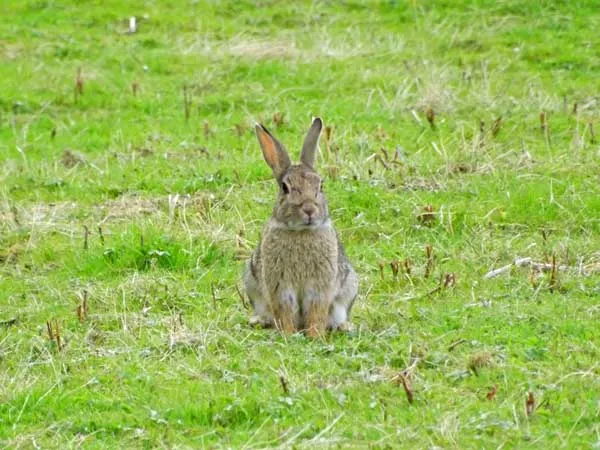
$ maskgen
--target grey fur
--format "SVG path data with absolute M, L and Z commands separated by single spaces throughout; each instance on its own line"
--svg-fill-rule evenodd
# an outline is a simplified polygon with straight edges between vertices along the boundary
M 316 158 L 316 154 L 318 147 L 318 143 L 319 139 L 322 129 L 323 124 L 321 118 L 315 118 L 305 138 L 301 152 L 300 160 L 304 164 L 311 168 L 314 168 Z
M 286 149 L 263 127 L 257 124 L 256 131 L 264 156 L 280 186 L 279 193 L 270 220 L 265 224 L 261 241 L 248 262 L 244 275 L 244 287 L 255 311 L 250 323 L 266 326 L 275 326 L 288 333 L 305 329 L 310 336 L 320 335 L 327 329 L 349 329 L 349 315 L 358 291 L 358 277 L 347 257 L 329 216 L 326 198 L 321 189 L 321 179 L 312 167 L 322 123 L 318 117 L 313 122 L 305 140 L 302 152 L 302 165 L 289 165 L 282 171 L 286 161 L 290 161 Z

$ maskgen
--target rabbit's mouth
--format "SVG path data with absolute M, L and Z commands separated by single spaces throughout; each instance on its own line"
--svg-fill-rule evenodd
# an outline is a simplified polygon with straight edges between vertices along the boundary
M 319 228 L 325 225 L 326 225 L 327 219 L 328 218 L 322 217 L 316 217 L 312 216 L 314 217 L 308 217 L 304 218 L 299 228 L 308 229 L 314 229 Z
M 291 231 L 303 231 L 320 229 L 329 225 L 329 220 L 326 218 L 308 218 L 301 221 L 294 221 L 278 222 L 280 227 L 284 228 Z
M 300 217 L 298 221 L 298 225 L 305 228 L 314 228 L 318 227 L 322 225 L 325 219 L 319 216 L 313 216 L 315 215 L 310 216 L 304 215 L 304 217 Z

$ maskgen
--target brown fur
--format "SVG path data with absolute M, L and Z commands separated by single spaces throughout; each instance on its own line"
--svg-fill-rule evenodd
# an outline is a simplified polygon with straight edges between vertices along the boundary
M 246 292 L 254 308 L 255 314 L 252 322 L 266 326 L 275 326 L 287 334 L 304 328 L 309 336 L 319 336 L 328 328 L 348 328 L 347 318 L 357 293 L 358 279 L 347 258 L 330 219 L 326 200 L 322 191 L 321 178 L 313 169 L 317 143 L 322 126 L 321 120 L 316 118 L 305 140 L 300 165 L 290 165 L 286 149 L 263 126 L 257 125 L 257 135 L 266 161 L 272 169 L 280 188 L 272 216 L 265 226 L 260 244 L 250 259 L 244 278 Z

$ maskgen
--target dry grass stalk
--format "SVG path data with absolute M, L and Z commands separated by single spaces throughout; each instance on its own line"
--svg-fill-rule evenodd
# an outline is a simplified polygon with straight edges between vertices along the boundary
M 235 130 L 238 137 L 242 137 L 244 135 L 247 128 L 244 124 L 239 123 L 234 125 Z
M 77 73 L 75 83 L 75 91 L 74 89 L 75 102 L 77 102 L 80 96 L 83 95 L 84 87 L 84 79 L 83 81 L 82 70 L 80 66 L 77 71 Z
M 456 285 L 456 275 L 453 273 L 446 273 L 444 276 L 444 289 L 447 289 Z
M 424 277 L 429 278 L 434 268 L 434 254 L 433 247 L 429 244 L 427 244 L 425 248 L 427 260 L 426 265 Z
M 402 376 L 401 374 L 401 379 L 402 385 L 406 394 L 409 404 L 412 404 L 414 400 L 414 396 L 412 386 L 410 381 L 407 376 L 403 374 Z
M 83 298 L 81 302 L 77 307 L 77 313 L 78 319 L 80 323 L 84 323 L 88 316 L 88 294 L 87 290 L 83 290 Z
M 454 273 L 444 273 L 440 278 L 438 286 L 427 293 L 426 296 L 430 296 L 439 292 L 446 289 L 453 287 L 456 283 L 456 277 Z
M 470 357 L 468 365 L 468 369 L 472 371 L 475 375 L 479 376 L 479 369 L 491 366 L 493 361 L 492 354 L 484 351 L 485 352 L 479 352 L 475 353 Z
M 535 398 L 533 392 L 529 392 L 526 401 L 526 413 L 529 418 L 532 415 L 535 410 Z
M 20 223 L 18 211 L 16 206 L 14 205 L 15 204 L 11 205 L 10 209 L 14 223 L 19 227 L 21 226 L 21 223 Z
M 83 311 L 82 305 L 78 305 L 76 310 L 79 322 L 82 323 L 84 323 L 85 319 Z
M 389 155 L 387 151 L 383 146 L 380 150 L 380 151 L 383 155 L 384 160 L 387 162 L 389 162 Z
M 63 349 L 62 341 L 58 319 L 54 321 L 54 325 L 49 319 L 46 323 L 47 327 L 47 331 L 49 336 L 49 340 L 56 342 L 56 346 L 59 351 Z
M 390 262 L 390 265 L 392 272 L 394 280 L 396 280 L 398 279 L 398 275 L 400 264 L 398 260 L 395 260 Z
M 540 128 L 541 132 L 545 134 L 547 129 L 548 124 L 547 123 L 547 116 L 545 112 L 543 110 L 540 114 L 539 119 L 540 117 Z
M 529 270 L 528 280 L 532 288 L 535 289 L 538 287 L 538 281 L 540 277 L 538 272 L 536 272 L 532 267 L 530 271 Z
M 210 123 L 209 123 L 206 119 L 203 124 L 203 132 L 206 138 L 209 138 L 213 134 Z
M 430 107 L 427 107 L 425 112 L 427 120 L 432 130 L 436 130 L 435 119 L 436 115 L 434 110 Z
M 549 287 L 550 292 L 553 293 L 555 289 L 559 288 L 558 287 L 558 277 L 557 272 L 558 272 L 556 260 L 556 257 L 553 253 L 552 257 L 552 261 L 550 274 Z
M 379 162 L 380 162 L 383 167 L 387 170 L 391 169 L 390 168 L 389 164 L 378 154 L 374 154 L 374 159 Z
M 449 352 L 454 350 L 457 347 L 462 344 L 467 342 L 466 339 L 462 338 L 459 339 L 451 343 L 448 349 Z
M 327 168 L 327 172 L 330 179 L 335 181 L 336 180 L 337 180 L 339 173 L 339 167 L 335 166 L 328 166 Z
M 273 122 L 275 126 L 279 128 L 285 124 L 285 113 L 275 112 L 272 117 Z
M 100 239 L 101 245 L 104 246 L 105 244 L 105 240 L 102 228 L 101 226 L 98 226 L 98 231 Z
M 494 399 L 496 395 L 497 391 L 497 385 L 494 385 L 486 395 L 487 400 L 490 401 Z
M 384 271 L 385 265 L 383 262 L 378 262 L 378 266 L 380 271 L 380 275 L 382 280 L 385 280 L 385 275 Z
M 237 283 L 235 285 L 236 291 L 241 301 L 242 305 L 244 309 L 248 310 L 251 308 L 246 300 L 245 296 L 241 291 Z
M 417 215 L 417 219 L 421 224 L 426 226 L 430 226 L 434 224 L 436 220 L 436 213 L 435 213 L 432 205 L 425 205 L 422 212 Z
M 283 374 L 280 374 L 279 379 L 283 391 L 285 395 L 288 395 L 289 393 L 289 387 L 288 382 Z
M 492 132 L 492 137 L 494 137 L 495 138 L 498 134 L 501 128 L 502 121 L 502 117 L 501 116 L 494 120 L 494 121 L 492 125 L 491 134 Z
M 61 161 L 64 166 L 68 168 L 72 168 L 77 166 L 86 164 L 86 159 L 80 154 L 76 152 L 69 149 L 65 149 L 61 157 Z
M 88 246 L 89 234 L 90 234 L 89 229 L 86 224 L 85 226 L 84 224 L 84 241 L 83 248 L 84 250 L 88 250 Z
M 410 378 L 413 372 L 420 360 L 421 359 L 417 357 L 412 361 L 411 365 L 404 370 L 393 377 L 392 376 L 392 381 L 396 384 L 402 384 L 409 404 L 412 404 L 414 400 L 414 395 L 412 385 Z
M 53 341 L 52 340 L 54 339 L 54 335 L 51 322 L 49 320 L 46 322 L 48 335 L 49 336 L 49 340 Z
M 183 86 L 183 94 L 184 114 L 185 120 L 188 121 L 190 117 L 191 111 L 191 93 L 186 83 Z
M 385 130 L 381 125 L 378 125 L 375 135 L 376 138 L 381 140 L 385 140 L 389 139 L 389 136 Z
M 407 258 L 403 262 L 404 269 L 406 274 L 410 277 L 411 273 L 411 260 Z
M 59 323 L 56 319 L 55 324 L 55 336 L 57 347 L 60 351 L 62 349 L 61 338 L 61 336 Z
M 412 404 L 414 400 L 414 393 L 412 388 L 412 384 L 409 377 L 409 369 L 407 369 L 392 377 L 392 382 L 396 385 L 402 385 L 408 400 L 409 404 Z
M 485 145 L 485 121 L 481 119 L 479 121 L 479 137 L 478 146 L 482 149 Z
M 550 132 L 548 117 L 548 114 L 544 111 L 543 110 L 540 114 L 540 128 L 544 136 L 546 143 L 546 144 L 549 149 L 551 145 Z
M 328 142 L 331 140 L 333 133 L 333 127 L 331 126 L 326 126 L 325 129 L 325 134 L 324 132 L 326 142 Z
M 331 152 L 331 147 L 330 149 L 333 132 L 333 130 L 332 126 L 326 126 L 324 132 L 324 137 L 326 153 L 328 158 Z
M 18 321 L 18 319 L 14 317 L 7 320 L 0 321 L 0 327 L 9 327 L 15 325 Z

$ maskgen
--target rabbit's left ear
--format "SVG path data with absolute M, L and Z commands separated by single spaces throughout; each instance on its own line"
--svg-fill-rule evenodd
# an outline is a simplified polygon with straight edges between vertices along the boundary
M 300 159 L 302 163 L 313 169 L 315 161 L 319 138 L 322 130 L 323 124 L 321 119 L 317 117 L 313 121 L 311 126 L 305 138 L 302 149 Z
M 279 182 L 291 164 L 289 156 L 284 146 L 261 124 L 256 124 L 255 129 L 263 154 L 265 160 L 272 170 L 275 178 Z

